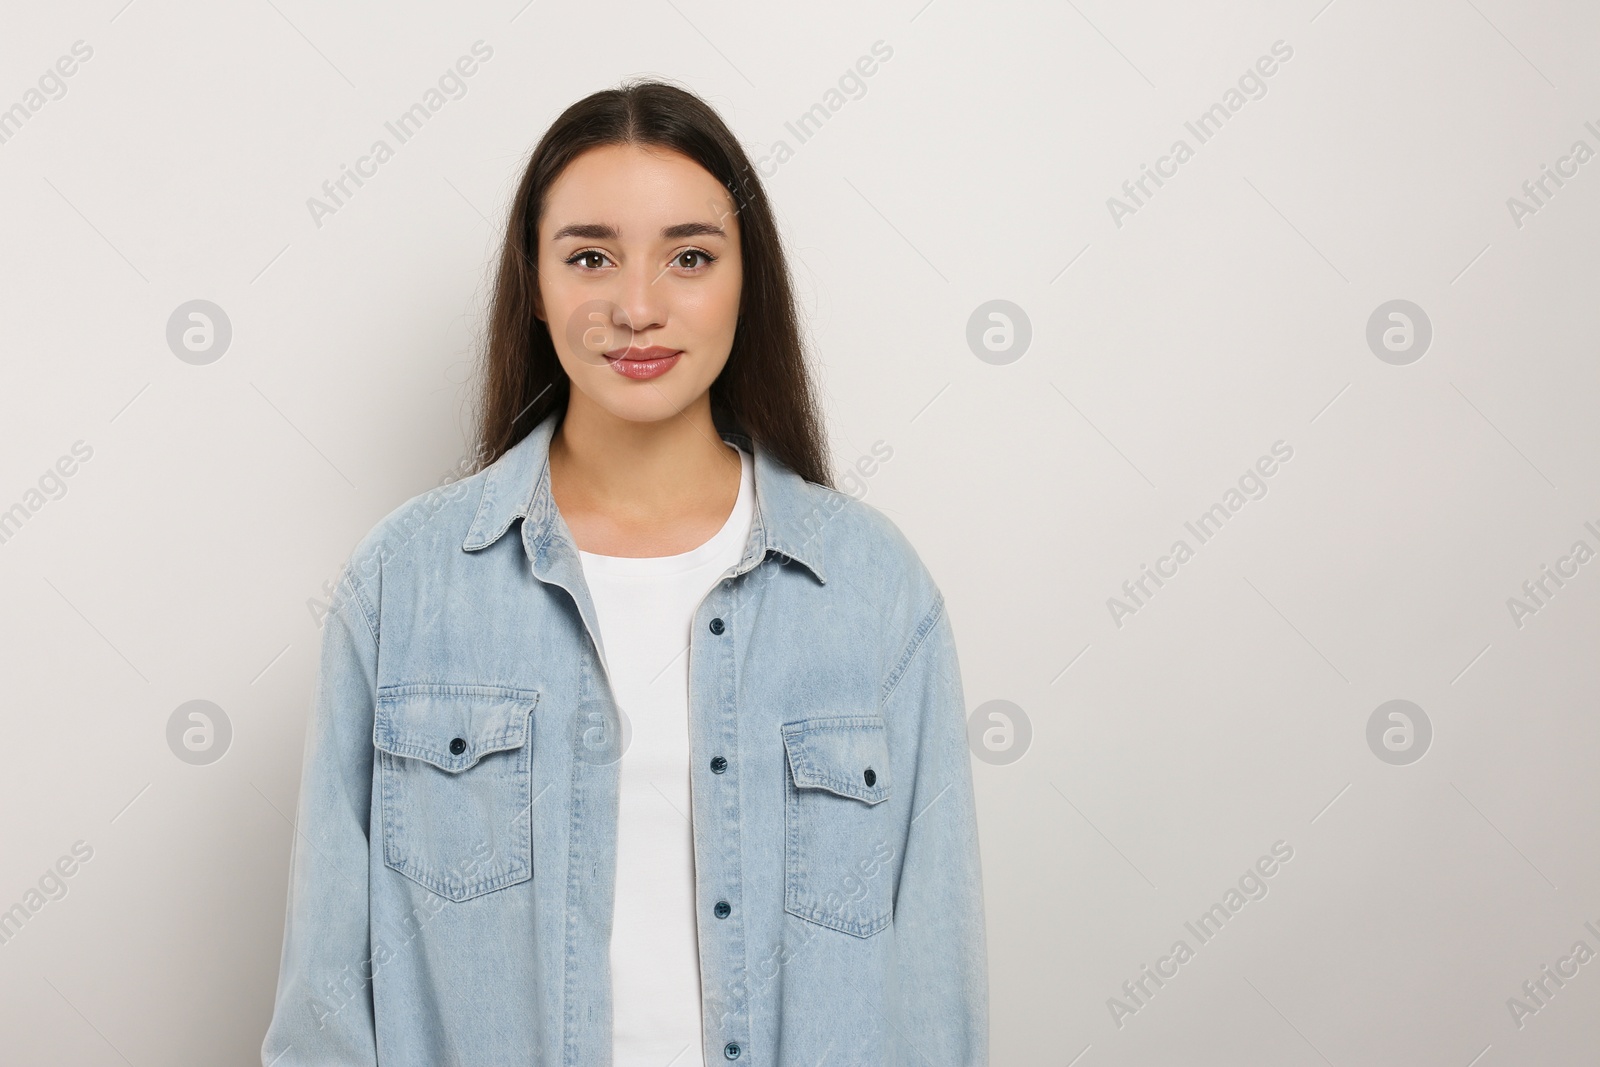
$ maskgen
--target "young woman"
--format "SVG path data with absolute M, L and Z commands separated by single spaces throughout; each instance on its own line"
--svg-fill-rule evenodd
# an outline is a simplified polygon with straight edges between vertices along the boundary
M 307 737 L 280 975 L 264 1065 L 667 1067 L 733 1062 L 740 1067 L 987 1064 L 987 997 L 983 901 L 962 684 L 943 594 L 904 537 L 879 510 L 831 488 L 784 256 L 765 192 L 738 142 L 703 100 L 663 83 L 641 83 L 587 97 L 563 113 L 534 150 L 512 207 L 490 318 L 477 473 L 414 498 L 379 522 L 351 554 L 325 627 L 321 671 Z

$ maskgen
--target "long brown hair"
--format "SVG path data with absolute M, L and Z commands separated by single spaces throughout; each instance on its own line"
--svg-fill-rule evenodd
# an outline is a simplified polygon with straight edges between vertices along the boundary
M 729 190 L 738 211 L 743 269 L 740 311 L 728 363 L 709 389 L 713 420 L 719 431 L 743 432 L 790 469 L 810 481 L 832 487 L 824 435 L 800 337 L 798 318 L 784 251 L 761 180 L 741 146 L 714 110 L 693 92 L 650 79 L 595 93 L 571 105 L 558 117 L 533 150 L 512 205 L 497 272 L 482 361 L 475 472 L 491 464 L 552 412 L 565 412 L 571 383 L 558 359 L 547 324 L 534 315 L 538 278 L 537 234 L 549 188 L 571 161 L 590 148 L 618 144 L 667 148 L 694 160 Z

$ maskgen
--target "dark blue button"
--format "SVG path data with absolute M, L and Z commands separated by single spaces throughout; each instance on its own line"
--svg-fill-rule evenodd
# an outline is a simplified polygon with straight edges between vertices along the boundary
M 741 1050 L 738 1042 L 728 1042 L 724 1048 L 724 1054 L 727 1059 L 732 1060 L 739 1057 Z
M 876 780 L 876 775 L 874 770 L 868 767 L 864 772 L 864 781 L 869 787 L 874 785 Z
M 717 902 L 714 907 L 714 913 L 716 917 L 720 919 L 725 918 L 731 913 L 731 905 L 725 900 Z
M 452 754 L 459 755 L 465 751 L 466 745 L 465 740 L 459 737 L 452 740 L 449 747 Z
M 724 773 L 727 766 L 727 762 L 725 758 L 721 756 L 715 756 L 710 762 L 711 771 L 718 774 Z
M 709 628 L 713 634 L 720 635 L 725 632 L 725 625 L 721 617 L 710 620 Z

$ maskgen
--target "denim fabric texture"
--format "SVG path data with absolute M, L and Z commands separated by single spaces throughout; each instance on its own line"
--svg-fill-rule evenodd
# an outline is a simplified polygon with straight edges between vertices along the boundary
M 320 670 L 307 732 L 276 1001 L 261 1060 L 272 1067 L 533 1067 L 609 1067 L 612 1061 L 609 958 L 619 771 L 630 729 L 611 699 L 600 632 L 573 539 L 550 494 L 548 447 L 560 413 L 551 414 L 485 471 L 414 497 L 380 521 L 352 551 L 324 625 Z M 745 435 L 722 432 L 755 456 L 756 515 L 743 556 L 703 598 L 689 634 L 691 785 L 705 1044 L 673 1062 L 742 1067 L 977 1067 L 988 1063 L 988 1002 L 983 895 L 963 687 L 943 593 L 899 529 L 872 505 L 802 479 Z

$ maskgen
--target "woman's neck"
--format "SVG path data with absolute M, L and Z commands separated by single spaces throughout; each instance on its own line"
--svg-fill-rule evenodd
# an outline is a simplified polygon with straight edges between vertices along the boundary
M 741 476 L 740 454 L 718 435 L 707 402 L 660 421 L 638 422 L 622 419 L 591 404 L 570 404 L 550 443 L 550 473 L 553 498 L 579 549 L 597 554 L 638 557 L 672 555 L 691 550 L 716 534 L 735 507 Z

